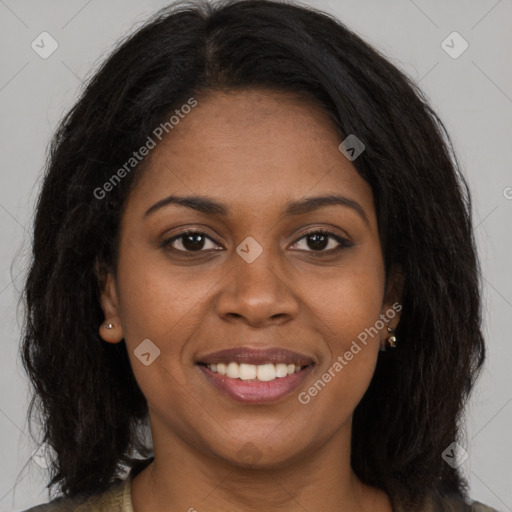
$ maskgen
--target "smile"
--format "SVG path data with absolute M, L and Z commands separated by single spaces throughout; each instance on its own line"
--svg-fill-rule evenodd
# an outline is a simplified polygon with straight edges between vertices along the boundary
M 245 348 L 238 348 L 221 351 L 202 357 L 197 364 L 203 375 L 221 392 L 234 400 L 253 403 L 265 403 L 274 402 L 290 394 L 300 386 L 313 368 L 315 363 L 312 358 L 283 349 L 273 349 L 257 350 Z

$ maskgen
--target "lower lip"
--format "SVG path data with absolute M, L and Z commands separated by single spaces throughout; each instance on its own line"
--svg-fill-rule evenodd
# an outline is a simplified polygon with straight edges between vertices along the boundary
M 269 381 L 264 382 L 260 381 L 246 381 L 239 379 L 229 378 L 211 370 L 207 367 L 202 365 L 198 365 L 203 374 L 216 388 L 235 400 L 248 403 L 267 403 L 274 402 L 288 395 L 298 388 L 302 384 L 313 368 L 313 365 L 308 366 L 296 373 Z

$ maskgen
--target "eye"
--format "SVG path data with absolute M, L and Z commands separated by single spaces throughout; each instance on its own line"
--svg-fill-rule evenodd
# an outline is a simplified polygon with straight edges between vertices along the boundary
M 179 252 L 206 252 L 203 250 L 209 250 L 219 248 L 210 237 L 199 231 L 187 231 L 164 241 L 162 245 L 166 248 L 170 247 L 170 248 Z M 208 242 L 212 243 L 212 247 L 208 247 Z
M 336 252 L 352 246 L 353 244 L 346 239 L 332 232 L 324 230 L 315 230 L 307 233 L 294 244 L 294 249 L 305 250 L 308 252 L 312 252 L 331 253 Z M 306 241 L 302 243 L 302 248 L 300 245 L 302 240 Z M 304 247 L 309 247 L 310 250 Z
M 304 250 L 307 252 L 315 252 L 325 254 L 331 254 L 352 246 L 353 244 L 346 239 L 330 231 L 324 230 L 317 230 L 306 233 L 291 247 L 295 250 Z M 179 234 L 163 242 L 162 246 L 167 249 L 170 248 L 175 251 L 184 253 L 203 252 L 214 250 L 218 250 L 219 246 L 208 236 L 204 232 L 190 230 Z

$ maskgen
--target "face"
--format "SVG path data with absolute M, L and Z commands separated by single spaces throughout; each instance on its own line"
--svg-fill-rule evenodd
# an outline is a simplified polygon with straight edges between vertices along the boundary
M 99 328 L 103 338 L 111 343 L 125 339 L 134 374 L 148 402 L 155 453 L 174 442 L 233 463 L 251 460 L 269 466 L 287 463 L 330 442 L 348 443 L 353 411 L 369 385 L 388 326 L 396 327 L 398 315 L 389 313 L 396 298 L 386 293 L 384 268 L 372 190 L 338 148 L 342 139 L 321 108 L 280 92 L 241 91 L 229 93 L 212 93 L 199 99 L 197 105 L 150 154 L 148 164 L 128 199 L 122 220 L 117 274 L 109 276 L 101 298 L 106 322 L 114 323 L 114 329 Z

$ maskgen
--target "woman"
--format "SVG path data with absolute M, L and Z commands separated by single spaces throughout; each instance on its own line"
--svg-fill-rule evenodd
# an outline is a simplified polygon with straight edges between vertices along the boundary
M 164 10 L 120 45 L 93 78 L 80 100 L 64 120 L 55 137 L 35 219 L 33 259 L 25 290 L 27 318 L 22 350 L 24 363 L 36 391 L 29 413 L 40 406 L 44 443 L 52 449 L 51 482 L 63 496 L 32 510 L 173 511 L 325 510 L 390 511 L 493 510 L 470 500 L 457 453 L 463 409 L 485 357 L 481 329 L 478 263 L 472 232 L 469 195 L 444 127 L 419 91 L 399 70 L 336 20 L 306 7 L 262 0 L 174 6 Z

